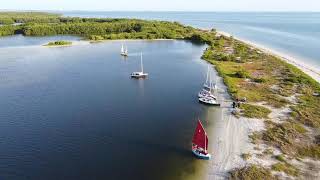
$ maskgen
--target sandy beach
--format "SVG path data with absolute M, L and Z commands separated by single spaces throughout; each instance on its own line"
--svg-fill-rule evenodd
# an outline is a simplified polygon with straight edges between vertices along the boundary
M 214 124 L 210 130 L 210 145 L 209 150 L 211 151 L 213 159 L 209 161 L 207 172 L 207 179 L 210 180 L 228 179 L 228 172 L 237 167 L 242 167 L 246 165 L 246 161 L 242 160 L 241 154 L 244 153 L 253 152 L 254 145 L 250 143 L 248 135 L 254 131 L 258 131 L 263 129 L 264 125 L 263 121 L 259 120 L 254 120 L 246 118 L 236 118 L 232 113 L 231 102 L 232 100 L 230 96 L 227 91 L 227 88 L 223 82 L 223 79 L 217 75 L 216 71 L 214 71 L 215 75 L 217 78 L 218 93 L 219 101 L 222 102 L 220 110 L 220 117 L 215 119 L 208 117 Z
M 274 159 L 257 157 L 257 155 L 267 148 L 272 148 L 277 155 L 278 150 L 271 147 L 265 147 L 260 144 L 260 150 L 255 150 L 255 145 L 250 142 L 249 136 L 252 132 L 264 130 L 265 128 L 263 119 L 251 119 L 242 117 L 238 118 L 231 114 L 232 109 L 230 104 L 231 98 L 227 92 L 227 88 L 223 82 L 223 78 L 219 77 L 217 79 L 217 84 L 221 91 L 218 96 L 222 102 L 221 115 L 219 119 L 211 119 L 215 124 L 211 130 L 211 146 L 210 146 L 213 156 L 212 160 L 210 160 L 207 172 L 207 180 L 228 179 L 228 173 L 235 168 L 243 167 L 250 163 L 257 164 L 264 166 L 269 166 L 275 163 Z M 275 51 L 269 48 L 241 39 L 235 38 L 265 53 L 278 57 L 287 62 L 297 67 L 320 83 L 320 71 L 306 64 L 302 61 L 284 54 Z M 273 110 L 269 117 L 276 121 L 280 121 L 285 120 L 288 114 L 288 108 L 279 109 L 267 107 Z M 240 156 L 244 153 L 248 153 L 253 155 L 250 160 L 246 161 Z M 223 32 L 218 32 L 219 34 L 230 37 L 230 34 Z M 282 173 L 279 175 L 287 179 L 288 177 Z M 264 107 L 263 103 L 259 103 Z
M 292 56 L 275 50 L 271 48 L 269 48 L 260 44 L 255 43 L 245 39 L 237 38 L 239 37 L 234 37 L 234 38 L 247 44 L 257 49 L 259 49 L 263 52 L 277 57 L 282 59 L 284 61 L 295 66 L 310 76 L 318 82 L 320 83 L 320 70 L 312 66 L 311 64 L 305 63 L 306 62 L 302 60 L 304 59 L 299 59 Z M 217 33 L 228 37 L 232 36 L 231 34 L 221 31 L 217 31 Z

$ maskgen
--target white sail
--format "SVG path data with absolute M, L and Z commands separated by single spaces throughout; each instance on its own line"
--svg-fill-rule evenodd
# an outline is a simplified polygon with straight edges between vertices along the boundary
M 141 71 L 143 74 L 143 65 L 142 52 L 141 53 Z
M 124 45 L 122 44 L 121 51 L 122 55 L 124 52 Z
M 206 80 L 205 85 L 208 85 L 209 78 L 210 66 L 208 64 L 207 71 Z

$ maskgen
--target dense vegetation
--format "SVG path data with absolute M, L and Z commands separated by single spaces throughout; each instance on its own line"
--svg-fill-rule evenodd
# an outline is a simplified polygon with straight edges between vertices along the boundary
M 24 23 L 32 22 L 35 23 L 55 23 L 59 22 L 59 19 L 60 15 L 56 14 L 41 12 L 0 12 L 0 24 L 5 24 Z
M 0 36 L 16 34 L 22 34 L 28 36 L 64 35 L 77 35 L 82 36 L 87 39 L 94 40 L 117 39 L 186 39 L 198 42 L 210 42 L 207 38 L 213 37 L 205 32 L 194 28 L 182 25 L 176 22 L 154 21 L 149 21 L 133 19 L 122 19 L 100 18 L 80 18 L 62 17 L 56 14 L 38 13 L 23 13 L 7 12 L 5 13 L 0 13 L 0 21 L 5 24 L 24 23 L 20 25 L 8 25 L 0 27 Z
M 71 45 L 72 43 L 73 42 L 65 41 L 53 41 L 55 42 L 50 42 L 45 46 L 60 46 Z

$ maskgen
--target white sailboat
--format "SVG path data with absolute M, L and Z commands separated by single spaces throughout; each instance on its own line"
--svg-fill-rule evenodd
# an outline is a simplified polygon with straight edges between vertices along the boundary
M 126 45 L 125 47 L 122 43 L 121 51 L 121 55 L 127 57 L 128 55 L 128 49 Z
M 211 98 L 215 100 L 216 100 L 216 98 L 212 92 L 212 86 L 211 75 L 209 66 L 208 65 L 207 75 L 206 82 L 205 82 L 202 90 L 198 93 L 198 97 L 201 98 Z
M 143 67 L 143 63 L 142 54 L 141 52 L 141 57 L 140 61 L 141 65 L 141 71 L 139 72 L 133 72 L 131 75 L 132 78 L 144 78 L 148 76 L 148 73 L 144 73 Z
M 208 87 L 205 87 L 200 91 L 198 95 L 199 99 L 199 103 L 200 102 L 204 104 L 218 106 L 220 106 L 220 103 L 218 103 L 217 99 L 212 92 L 212 90 L 213 84 L 211 80 L 211 74 L 210 74 L 208 79 L 209 79 L 206 83 L 209 87 L 209 89 L 206 88 Z M 209 84 L 207 83 L 208 81 L 209 83 Z
M 204 83 L 203 88 L 205 90 L 209 90 L 210 88 L 209 86 L 211 85 L 209 84 L 213 82 L 209 80 L 211 79 L 209 79 L 211 75 L 211 73 L 210 68 L 211 70 L 210 65 L 208 65 L 207 74 L 206 78 L 206 82 Z M 217 84 L 216 86 L 217 80 L 214 81 L 216 82 L 212 84 L 213 90 L 217 90 Z

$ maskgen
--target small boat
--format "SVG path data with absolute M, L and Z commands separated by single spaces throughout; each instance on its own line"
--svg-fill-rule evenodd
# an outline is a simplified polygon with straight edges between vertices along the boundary
M 216 96 L 212 93 L 212 88 L 213 84 L 211 80 L 211 74 L 209 75 L 210 70 L 208 65 L 207 78 L 202 90 L 198 93 L 199 102 L 209 105 L 211 105 L 220 106 L 220 105 L 217 101 L 217 100 Z
M 127 57 L 128 55 L 128 51 L 127 46 L 123 47 L 125 46 L 122 44 L 121 51 L 121 55 Z
M 198 158 L 208 160 L 212 157 L 211 156 L 208 152 L 208 137 L 202 125 L 200 120 L 198 120 L 196 129 L 195 130 L 194 135 L 192 141 L 192 151 L 194 155 Z
M 141 54 L 141 72 L 133 72 L 131 75 L 132 78 L 146 78 L 148 75 L 148 73 L 144 73 L 143 69 L 143 65 L 142 52 Z
M 216 97 L 210 92 L 205 90 L 201 90 L 198 94 L 199 99 L 200 98 L 204 98 L 204 97 L 216 99 Z
M 219 104 L 218 101 L 216 99 L 209 97 L 201 97 L 203 98 L 199 98 L 199 102 L 207 105 L 218 106 L 220 106 L 220 102 Z

